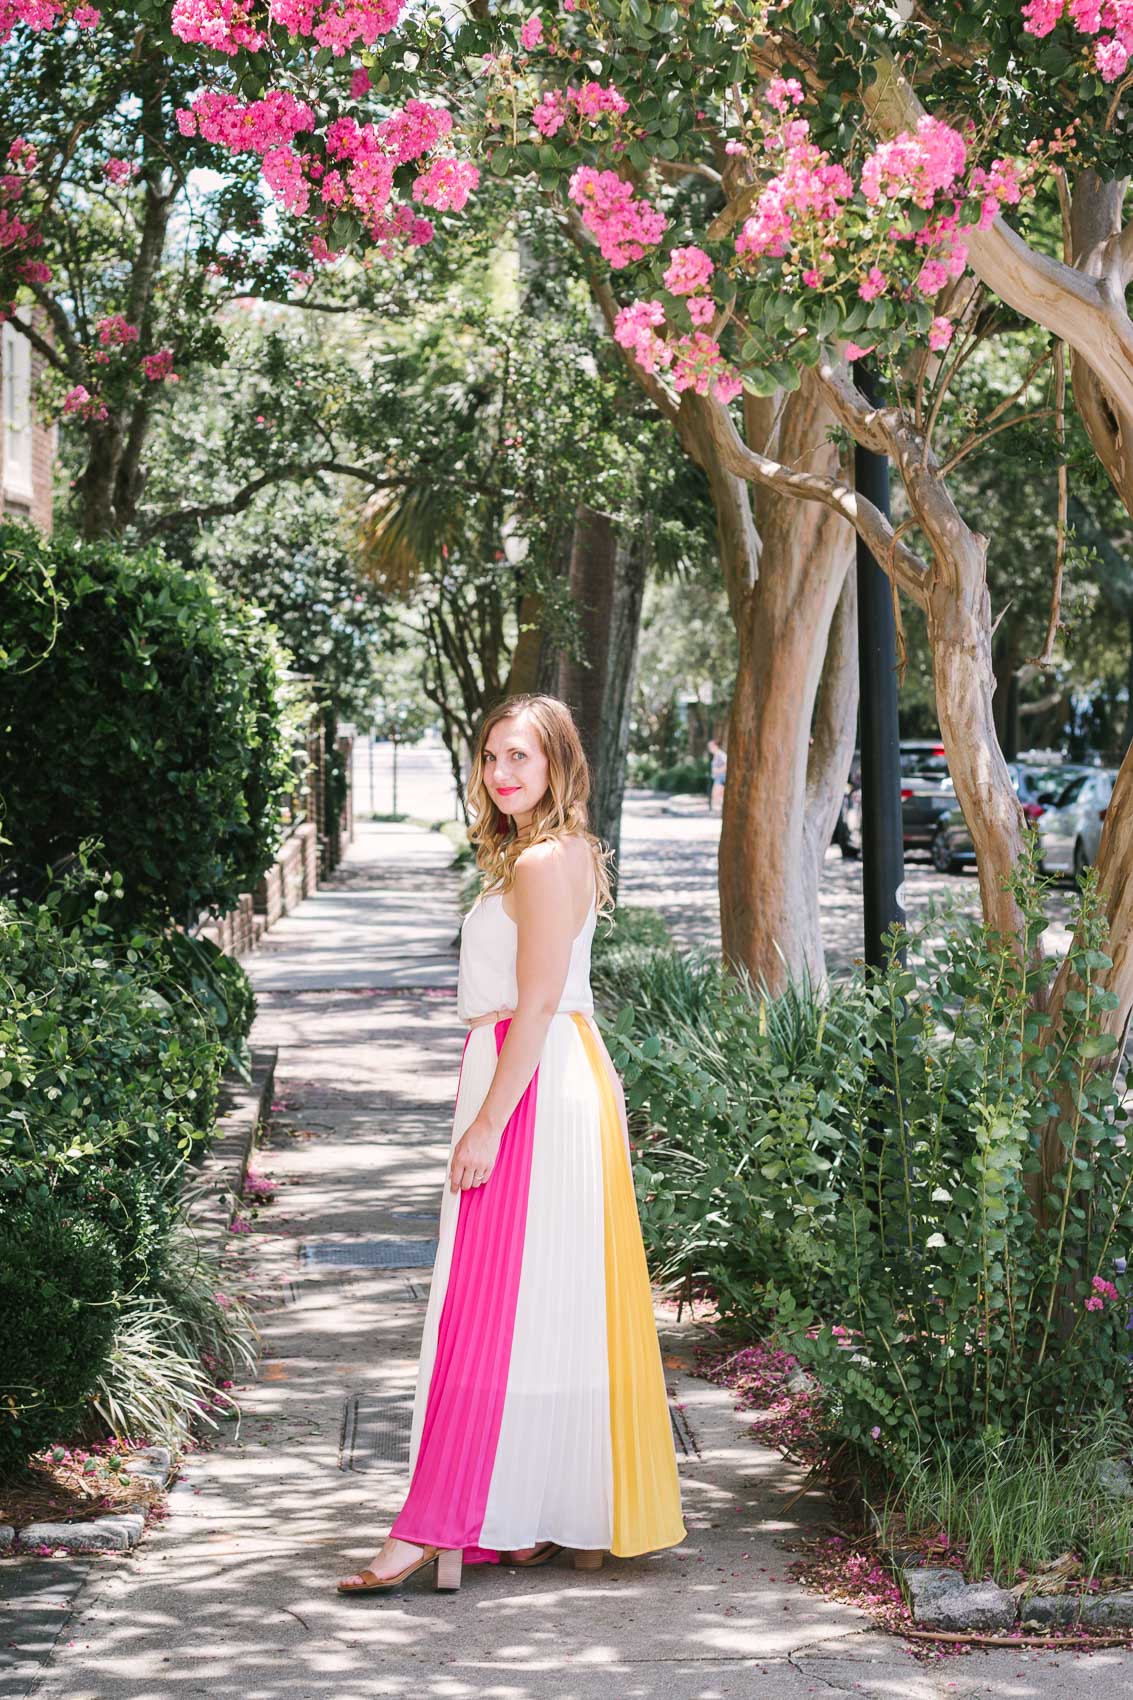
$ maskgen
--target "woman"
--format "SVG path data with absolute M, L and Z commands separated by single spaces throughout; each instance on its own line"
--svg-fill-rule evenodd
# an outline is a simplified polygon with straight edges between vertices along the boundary
M 589 950 L 599 909 L 612 907 L 605 851 L 587 827 L 589 774 L 576 727 L 565 704 L 544 694 L 512 697 L 487 714 L 479 732 L 469 781 L 470 835 L 486 885 L 462 926 L 456 1013 L 470 1025 L 462 1057 L 432 1283 L 425 1319 L 411 1435 L 409 1496 L 371 1565 L 338 1583 L 340 1592 L 387 1591 L 430 1564 L 439 1590 L 459 1588 L 462 1561 L 536 1565 L 570 1548 L 577 1568 L 599 1568 L 605 1551 L 626 1557 L 675 1545 L 684 1538 L 676 1459 L 632 1176 L 622 1088 L 593 1019 Z
M 710 739 L 707 746 L 710 756 L 710 775 L 711 779 L 710 800 L 710 813 L 722 813 L 724 787 L 726 782 L 727 756 L 725 749 L 714 739 Z

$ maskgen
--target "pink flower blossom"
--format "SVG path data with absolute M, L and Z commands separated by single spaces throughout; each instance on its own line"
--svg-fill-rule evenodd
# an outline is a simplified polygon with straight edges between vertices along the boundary
M 363 98 L 372 86 L 369 71 L 365 66 L 359 66 L 352 74 L 350 85 L 350 95 L 352 99 L 359 100 Z
M 688 312 L 694 324 L 701 326 L 709 324 L 713 321 L 716 313 L 716 302 L 711 296 L 696 296 L 689 299 L 687 303 Z
M 550 90 L 544 93 L 532 113 L 532 122 L 541 134 L 548 139 L 554 136 L 565 121 L 566 116 L 563 96 L 560 91 Z
M 1129 62 L 1130 52 L 1127 43 L 1115 38 L 1110 38 L 1096 45 L 1094 55 L 1095 63 L 1101 80 L 1108 85 L 1123 75 Z
M 925 261 L 915 281 L 916 286 L 925 296 L 936 295 L 949 282 L 949 268 L 942 260 L 934 260 Z
M 1085 1300 L 1085 1304 L 1084 1308 L 1089 1311 L 1101 1311 L 1104 1307 L 1104 1302 L 1101 1297 L 1094 1295 Z
M 452 114 L 448 109 L 410 98 L 401 110 L 396 112 L 377 126 L 376 135 L 386 149 L 392 152 L 398 164 L 418 159 L 451 133 L 453 126 Z
M 138 167 L 136 163 L 126 158 L 111 156 L 104 161 L 103 172 L 108 181 L 116 185 L 120 185 L 130 180 L 137 172 Z
M 471 193 L 478 187 L 480 176 L 478 168 L 473 164 L 453 158 L 441 157 L 433 161 L 426 170 L 415 178 L 412 198 L 441 211 L 459 211 L 464 207 Z
M 845 347 L 845 358 L 849 361 L 863 358 L 874 350 L 876 345 L 862 346 L 853 341 L 848 341 Z
M 819 287 L 821 283 L 821 274 L 813 268 L 809 268 L 802 273 L 802 283 L 809 288 L 814 289 Z
M 121 314 L 107 316 L 97 321 L 95 327 L 100 344 L 104 347 L 127 344 L 138 340 L 139 328 L 128 323 Z
M 930 349 L 940 353 L 948 347 L 952 339 L 954 328 L 951 321 L 945 316 L 938 316 L 933 319 L 929 330 L 928 341 Z
M 1053 31 L 1064 10 L 1063 0 L 1028 0 L 1022 9 L 1025 31 L 1037 37 L 1044 37 Z
M 234 152 L 250 152 L 262 155 L 275 148 L 289 144 L 298 133 L 313 131 L 315 119 L 311 107 L 286 91 L 275 90 L 245 106 L 233 94 L 207 90 L 194 97 L 189 112 L 178 108 L 176 114 L 179 127 L 184 135 L 199 133 L 204 140 L 221 145 Z
M 266 45 L 268 38 L 265 32 L 252 25 L 251 14 L 254 0 L 174 0 L 170 21 L 173 33 L 186 43 L 197 43 L 230 56 L 244 49 L 256 51 Z
M 733 368 L 727 367 L 716 374 L 711 385 L 711 392 L 714 398 L 723 405 L 729 404 L 744 389 L 741 375 Z
M 575 106 L 580 119 L 595 120 L 608 111 L 616 117 L 628 111 L 628 102 L 612 84 L 606 87 L 591 79 L 579 88 L 571 87 L 567 92 L 568 99 Z
M 860 297 L 869 302 L 886 291 L 888 284 L 888 280 L 877 265 L 873 265 L 860 285 L 858 292 Z
M 644 258 L 645 250 L 660 241 L 666 227 L 665 217 L 645 201 L 635 197 L 632 185 L 611 171 L 599 171 L 590 166 L 581 166 L 573 174 L 567 191 L 580 208 L 583 223 L 596 237 L 600 251 L 613 270 L 622 269 L 632 261 Z
M 526 51 L 533 51 L 541 42 L 543 35 L 543 23 L 539 14 L 535 13 L 528 18 L 521 28 L 520 33 L 520 40 L 523 47 Z
M 72 388 L 66 395 L 63 402 L 63 413 L 85 420 L 100 421 L 108 418 L 108 411 L 105 405 L 101 403 L 97 397 L 92 397 L 84 385 L 80 384 Z
M 632 350 L 637 361 L 646 372 L 653 372 L 658 366 L 667 367 L 672 361 L 672 349 L 664 337 L 657 335 L 657 327 L 665 325 L 664 307 L 661 302 L 654 300 L 636 302 L 619 310 L 615 320 L 614 336 L 619 345 Z
M 784 150 L 783 171 L 771 177 L 759 196 L 754 212 L 745 222 L 734 246 L 739 257 L 782 257 L 804 231 L 823 238 L 853 193 L 853 183 L 842 165 L 831 164 L 827 155 L 807 140 L 809 126 L 801 119 L 787 128 L 800 132 Z
M 786 111 L 791 103 L 797 105 L 801 103 L 804 97 L 803 89 L 798 79 L 777 77 L 770 80 L 765 91 L 765 99 L 780 114 Z
M 891 140 L 881 143 L 862 165 L 861 190 L 868 203 L 875 205 L 884 198 L 890 199 L 908 196 L 921 208 L 931 207 L 937 193 L 954 185 L 965 164 L 967 150 L 960 133 L 941 121 L 926 115 L 919 120 L 916 135 L 904 131 Z
M 263 177 L 278 201 L 293 213 L 301 214 L 307 210 L 310 202 L 310 186 L 304 175 L 305 157 L 289 147 L 281 146 L 269 150 L 263 155 L 262 166 Z
M 147 381 L 158 382 L 168 379 L 174 382 L 178 381 L 177 374 L 172 372 L 173 354 L 171 347 L 164 347 L 157 351 L 142 357 L 141 366 Z
M 1118 1300 L 1119 1296 L 1118 1290 L 1113 1283 L 1099 1276 L 1095 1276 L 1092 1281 L 1092 1286 L 1096 1294 L 1100 1295 L 1103 1299 Z
M 678 295 L 691 295 L 707 287 L 715 269 L 713 261 L 701 248 L 694 246 L 674 248 L 670 256 L 670 263 L 664 274 L 664 283 L 671 293 Z

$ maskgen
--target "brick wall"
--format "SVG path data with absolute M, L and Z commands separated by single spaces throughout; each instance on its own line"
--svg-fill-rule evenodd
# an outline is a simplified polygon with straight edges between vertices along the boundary
M 10 391 L 10 375 L 7 369 L 7 338 L 0 341 L 0 419 L 4 427 L 0 430 L 0 516 L 29 519 L 48 536 L 53 528 L 54 465 L 58 443 L 58 428 L 55 423 L 46 428 L 38 421 L 31 399 L 46 361 L 36 349 L 30 349 L 27 405 L 31 440 L 31 492 L 21 485 L 13 488 L 12 470 L 6 464 L 10 438 L 8 415 Z M 32 324 L 45 336 L 51 335 L 43 310 L 36 307 L 30 315 Z M 25 405 L 22 393 L 19 405 Z M 21 393 L 23 388 L 21 370 L 20 379 Z

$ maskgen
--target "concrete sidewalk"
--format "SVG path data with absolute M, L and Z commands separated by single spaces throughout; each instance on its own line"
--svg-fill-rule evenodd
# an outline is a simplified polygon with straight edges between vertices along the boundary
M 1128 1654 L 991 1653 L 923 1667 L 856 1613 L 783 1581 L 791 1536 L 825 1516 L 818 1494 L 783 1512 L 800 1478 L 779 1456 L 752 1444 L 727 1392 L 689 1376 L 693 1332 L 658 1309 L 678 1434 L 688 1539 L 681 1548 L 581 1574 L 561 1562 L 531 1571 L 471 1566 L 458 1595 L 434 1595 L 423 1572 L 400 1596 L 340 1598 L 334 1580 L 372 1557 L 404 1495 L 409 1412 L 463 1036 L 454 1008 L 458 881 L 441 835 L 359 820 L 355 842 L 331 881 L 265 936 L 264 948 L 246 960 L 261 1002 L 252 1040 L 280 1047 L 272 1135 L 253 1165 L 279 1184 L 248 1235 L 232 1235 L 230 1287 L 257 1297 L 265 1353 L 256 1382 L 236 1387 L 243 1419 L 186 1460 L 165 1520 L 128 1556 L 88 1560 L 76 1604 L 60 1601 L 58 1633 L 41 1669 L 2 1688 L 9 1700 L 174 1700 L 186 1695 L 264 1700 L 497 1700 L 708 1700 L 842 1695 L 890 1700 L 1133 1696 Z M 398 1267 L 340 1268 L 328 1260 L 335 1246 L 402 1241 Z M 18 1560 L 40 1566 L 48 1589 L 51 1561 Z

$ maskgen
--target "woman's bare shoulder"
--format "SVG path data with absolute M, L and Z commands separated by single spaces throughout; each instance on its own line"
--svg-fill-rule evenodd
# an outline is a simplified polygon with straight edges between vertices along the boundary
M 544 887 L 565 879 L 573 886 L 586 884 L 588 898 L 593 877 L 595 861 L 593 849 L 588 839 L 578 834 L 562 834 L 529 847 L 520 853 L 515 864 L 517 880 L 521 875 L 521 870 L 528 870 L 524 883 L 534 887 Z

